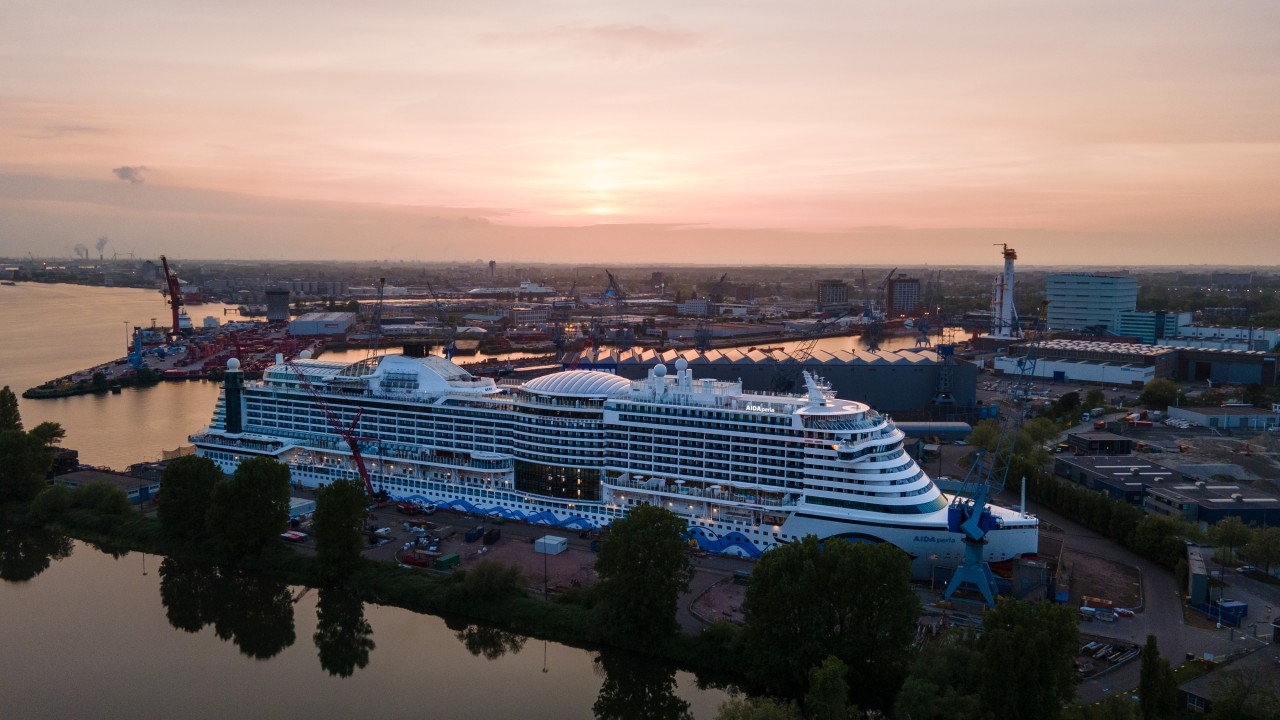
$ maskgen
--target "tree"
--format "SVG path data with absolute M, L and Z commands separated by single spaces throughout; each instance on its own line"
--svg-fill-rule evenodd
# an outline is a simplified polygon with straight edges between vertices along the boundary
M 46 477 L 54 461 L 54 453 L 38 436 L 20 430 L 0 430 L 0 504 L 11 502 L 25 502 L 34 499 L 47 485 Z
M 1140 395 L 1139 399 L 1142 404 L 1150 408 L 1164 410 L 1177 401 L 1180 393 L 1180 388 L 1174 381 L 1166 379 L 1156 379 L 1146 383 Z
M 1076 391 L 1072 391 L 1063 394 L 1057 401 L 1058 408 L 1064 413 L 1068 413 L 1075 410 L 1080 406 L 1081 402 L 1080 394 Z
M 42 422 L 30 431 L 32 435 L 36 436 L 45 446 L 50 447 L 58 445 L 66 436 L 66 432 L 59 423 L 53 422 Z
M 995 607 L 983 613 L 984 632 L 977 638 L 977 647 L 982 657 L 979 687 L 984 706 L 993 717 L 1032 718 L 1054 720 L 1060 716 L 1062 706 L 1073 699 L 1078 678 L 1073 662 L 1078 649 L 1078 623 L 1074 608 L 1045 602 L 1033 603 L 1000 597 Z
M 1212 712 L 1209 717 L 1215 720 L 1257 720 L 1280 717 L 1280 681 L 1273 678 L 1275 672 L 1256 666 L 1247 668 L 1225 668 L 1218 671 L 1210 685 L 1213 698 Z
M 1245 554 L 1251 561 L 1264 567 L 1264 572 L 1270 574 L 1272 564 L 1280 561 L 1280 526 L 1272 526 L 1255 531 L 1252 538 L 1245 547 Z
M 676 618 L 677 603 L 681 594 L 687 591 L 693 574 L 687 547 L 682 537 L 686 525 L 678 516 L 660 507 L 641 504 L 624 518 L 614 522 L 609 533 L 602 543 L 596 563 L 603 616 L 610 634 L 623 641 L 637 645 L 653 645 L 668 637 L 678 629 Z
M 0 391 L 0 432 L 7 431 L 23 431 L 23 426 L 16 396 L 7 384 Z
M 1101 389 L 1095 388 L 1090 388 L 1086 393 L 1084 399 L 1085 406 L 1090 410 L 1097 407 L 1102 407 L 1106 405 L 1105 393 Z
M 794 702 L 783 701 L 763 696 L 748 697 L 744 696 L 729 699 L 718 708 L 715 720 L 803 720 L 804 717 Z
M 1177 684 L 1168 661 L 1160 656 L 1156 637 L 1150 634 L 1141 652 L 1141 668 L 1138 692 L 1140 713 L 1142 720 L 1158 720 L 1172 716 L 1177 706 Z
M 107 377 L 103 371 L 97 371 L 92 374 L 91 383 L 94 389 L 99 392 L 107 390 L 109 386 L 108 385 Z
M 369 500 L 362 483 L 351 479 L 340 479 L 318 490 L 316 498 L 316 509 L 313 516 L 312 531 L 316 545 L 316 555 L 323 574 L 330 579 L 347 577 L 357 566 L 363 547 L 361 525 L 366 515 Z
M 771 692 L 798 698 L 808 686 L 808 671 L 832 655 L 846 664 L 853 702 L 863 706 L 887 707 L 906 673 L 920 605 L 910 583 L 910 560 L 900 549 L 888 544 L 852 543 L 836 537 L 822 541 L 810 536 L 766 553 L 755 566 L 743 605 L 747 654 L 754 659 L 753 676 Z
M 1234 557 L 1234 550 L 1247 544 L 1253 533 L 1253 529 L 1248 526 L 1237 516 L 1227 516 L 1210 528 L 1210 536 L 1215 544 L 1224 547 L 1228 550 L 1228 557 Z
M 166 467 L 163 474 L 159 495 L 158 518 L 165 534 L 169 537 L 191 539 L 203 537 L 206 533 L 206 517 L 210 507 L 214 489 L 225 478 L 219 467 L 210 459 L 193 455 L 175 458 Z
M 526 583 L 518 567 L 485 559 L 462 575 L 462 592 L 467 599 L 473 602 L 485 602 L 523 593 Z
M 820 664 L 809 671 L 809 688 L 803 701 L 810 720 L 843 720 L 849 716 L 848 698 L 849 688 L 847 679 L 848 667 L 836 657 L 830 655 Z
M 893 717 L 917 720 L 965 720 L 982 717 L 982 705 L 979 693 L 982 657 L 976 648 L 976 635 L 972 630 L 958 629 L 949 632 L 918 655 L 895 701 Z
M 218 483 L 214 488 L 206 521 L 208 527 L 225 550 L 236 556 L 245 556 L 259 553 L 269 543 L 278 539 L 278 534 L 286 528 L 289 516 L 289 467 L 266 457 L 254 457 L 241 462 L 231 479 Z
M 122 516 L 133 512 L 133 506 L 124 490 L 106 483 L 96 482 L 78 486 L 73 489 L 70 495 L 71 507 L 89 509 L 100 515 L 111 515 Z

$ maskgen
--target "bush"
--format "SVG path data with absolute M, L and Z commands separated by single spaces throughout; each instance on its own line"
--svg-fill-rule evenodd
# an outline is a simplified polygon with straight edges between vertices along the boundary
M 29 511 L 29 517 L 34 522 L 42 524 L 60 516 L 73 506 L 72 491 L 64 485 L 52 485 L 40 493 L 31 504 Z
M 518 567 L 501 564 L 493 561 L 486 560 L 479 563 L 473 568 L 462 573 L 461 584 L 463 593 L 467 599 L 479 602 L 485 602 L 523 593 L 526 584 Z
M 71 507 L 93 510 L 104 515 L 112 515 L 119 516 L 131 513 L 133 508 L 125 492 L 116 487 L 100 483 L 95 483 L 75 487 L 71 493 Z

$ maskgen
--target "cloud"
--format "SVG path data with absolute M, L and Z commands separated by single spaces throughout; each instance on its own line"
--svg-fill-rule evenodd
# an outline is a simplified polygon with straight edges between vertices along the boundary
M 566 25 L 543 31 L 512 33 L 491 33 L 481 36 L 482 40 L 496 44 L 528 46 L 549 45 L 566 46 L 584 53 L 616 59 L 640 59 L 692 49 L 706 43 L 707 37 L 695 32 L 624 23 L 588 26 Z
M 149 169 L 145 166 L 122 166 L 113 169 L 112 172 L 118 179 L 134 184 L 141 184 L 145 182 L 144 173 Z

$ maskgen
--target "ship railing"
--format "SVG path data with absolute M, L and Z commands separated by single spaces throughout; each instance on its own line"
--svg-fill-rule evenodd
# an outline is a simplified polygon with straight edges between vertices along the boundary
M 676 497 L 696 497 L 712 500 L 737 502 L 763 506 L 782 506 L 795 505 L 796 501 L 788 496 L 781 498 L 761 497 L 752 493 L 705 489 L 664 481 L 640 481 L 619 477 L 615 478 L 605 477 L 604 484 L 624 488 L 631 488 Z
M 287 444 L 275 441 L 257 441 L 242 439 L 229 438 L 219 435 L 207 433 L 189 435 L 189 441 L 195 443 L 202 443 L 215 444 L 228 447 L 235 447 L 253 450 L 274 452 L 283 448 Z

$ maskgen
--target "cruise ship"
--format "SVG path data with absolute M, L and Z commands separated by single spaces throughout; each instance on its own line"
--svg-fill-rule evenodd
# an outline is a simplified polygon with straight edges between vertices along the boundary
M 373 486 L 395 499 L 576 530 L 601 529 L 640 504 L 661 505 L 685 519 L 689 540 L 707 551 L 752 557 L 808 535 L 892 543 L 910 554 L 916 575 L 927 575 L 933 565 L 956 565 L 964 555 L 961 537 L 946 528 L 950 501 L 903 448 L 904 435 L 888 417 L 861 403 L 837 398 L 818 377 L 805 373 L 805 393 L 788 395 L 744 391 L 741 383 L 696 379 L 684 358 L 652 368 L 645 379 L 632 380 L 601 371 L 570 369 L 519 383 L 476 377 L 445 358 L 384 355 L 349 364 L 316 360 L 303 354 L 293 361 L 276 360 L 259 381 L 245 381 L 232 359 L 209 427 L 190 437 L 198 452 L 229 473 L 246 457 L 267 456 L 289 465 L 294 484 L 317 488 L 340 478 L 359 479 L 359 467 L 342 432 L 353 434 Z M 1002 561 L 1037 552 L 1037 519 L 994 506 L 995 529 L 987 534 L 984 555 L 988 561 Z

